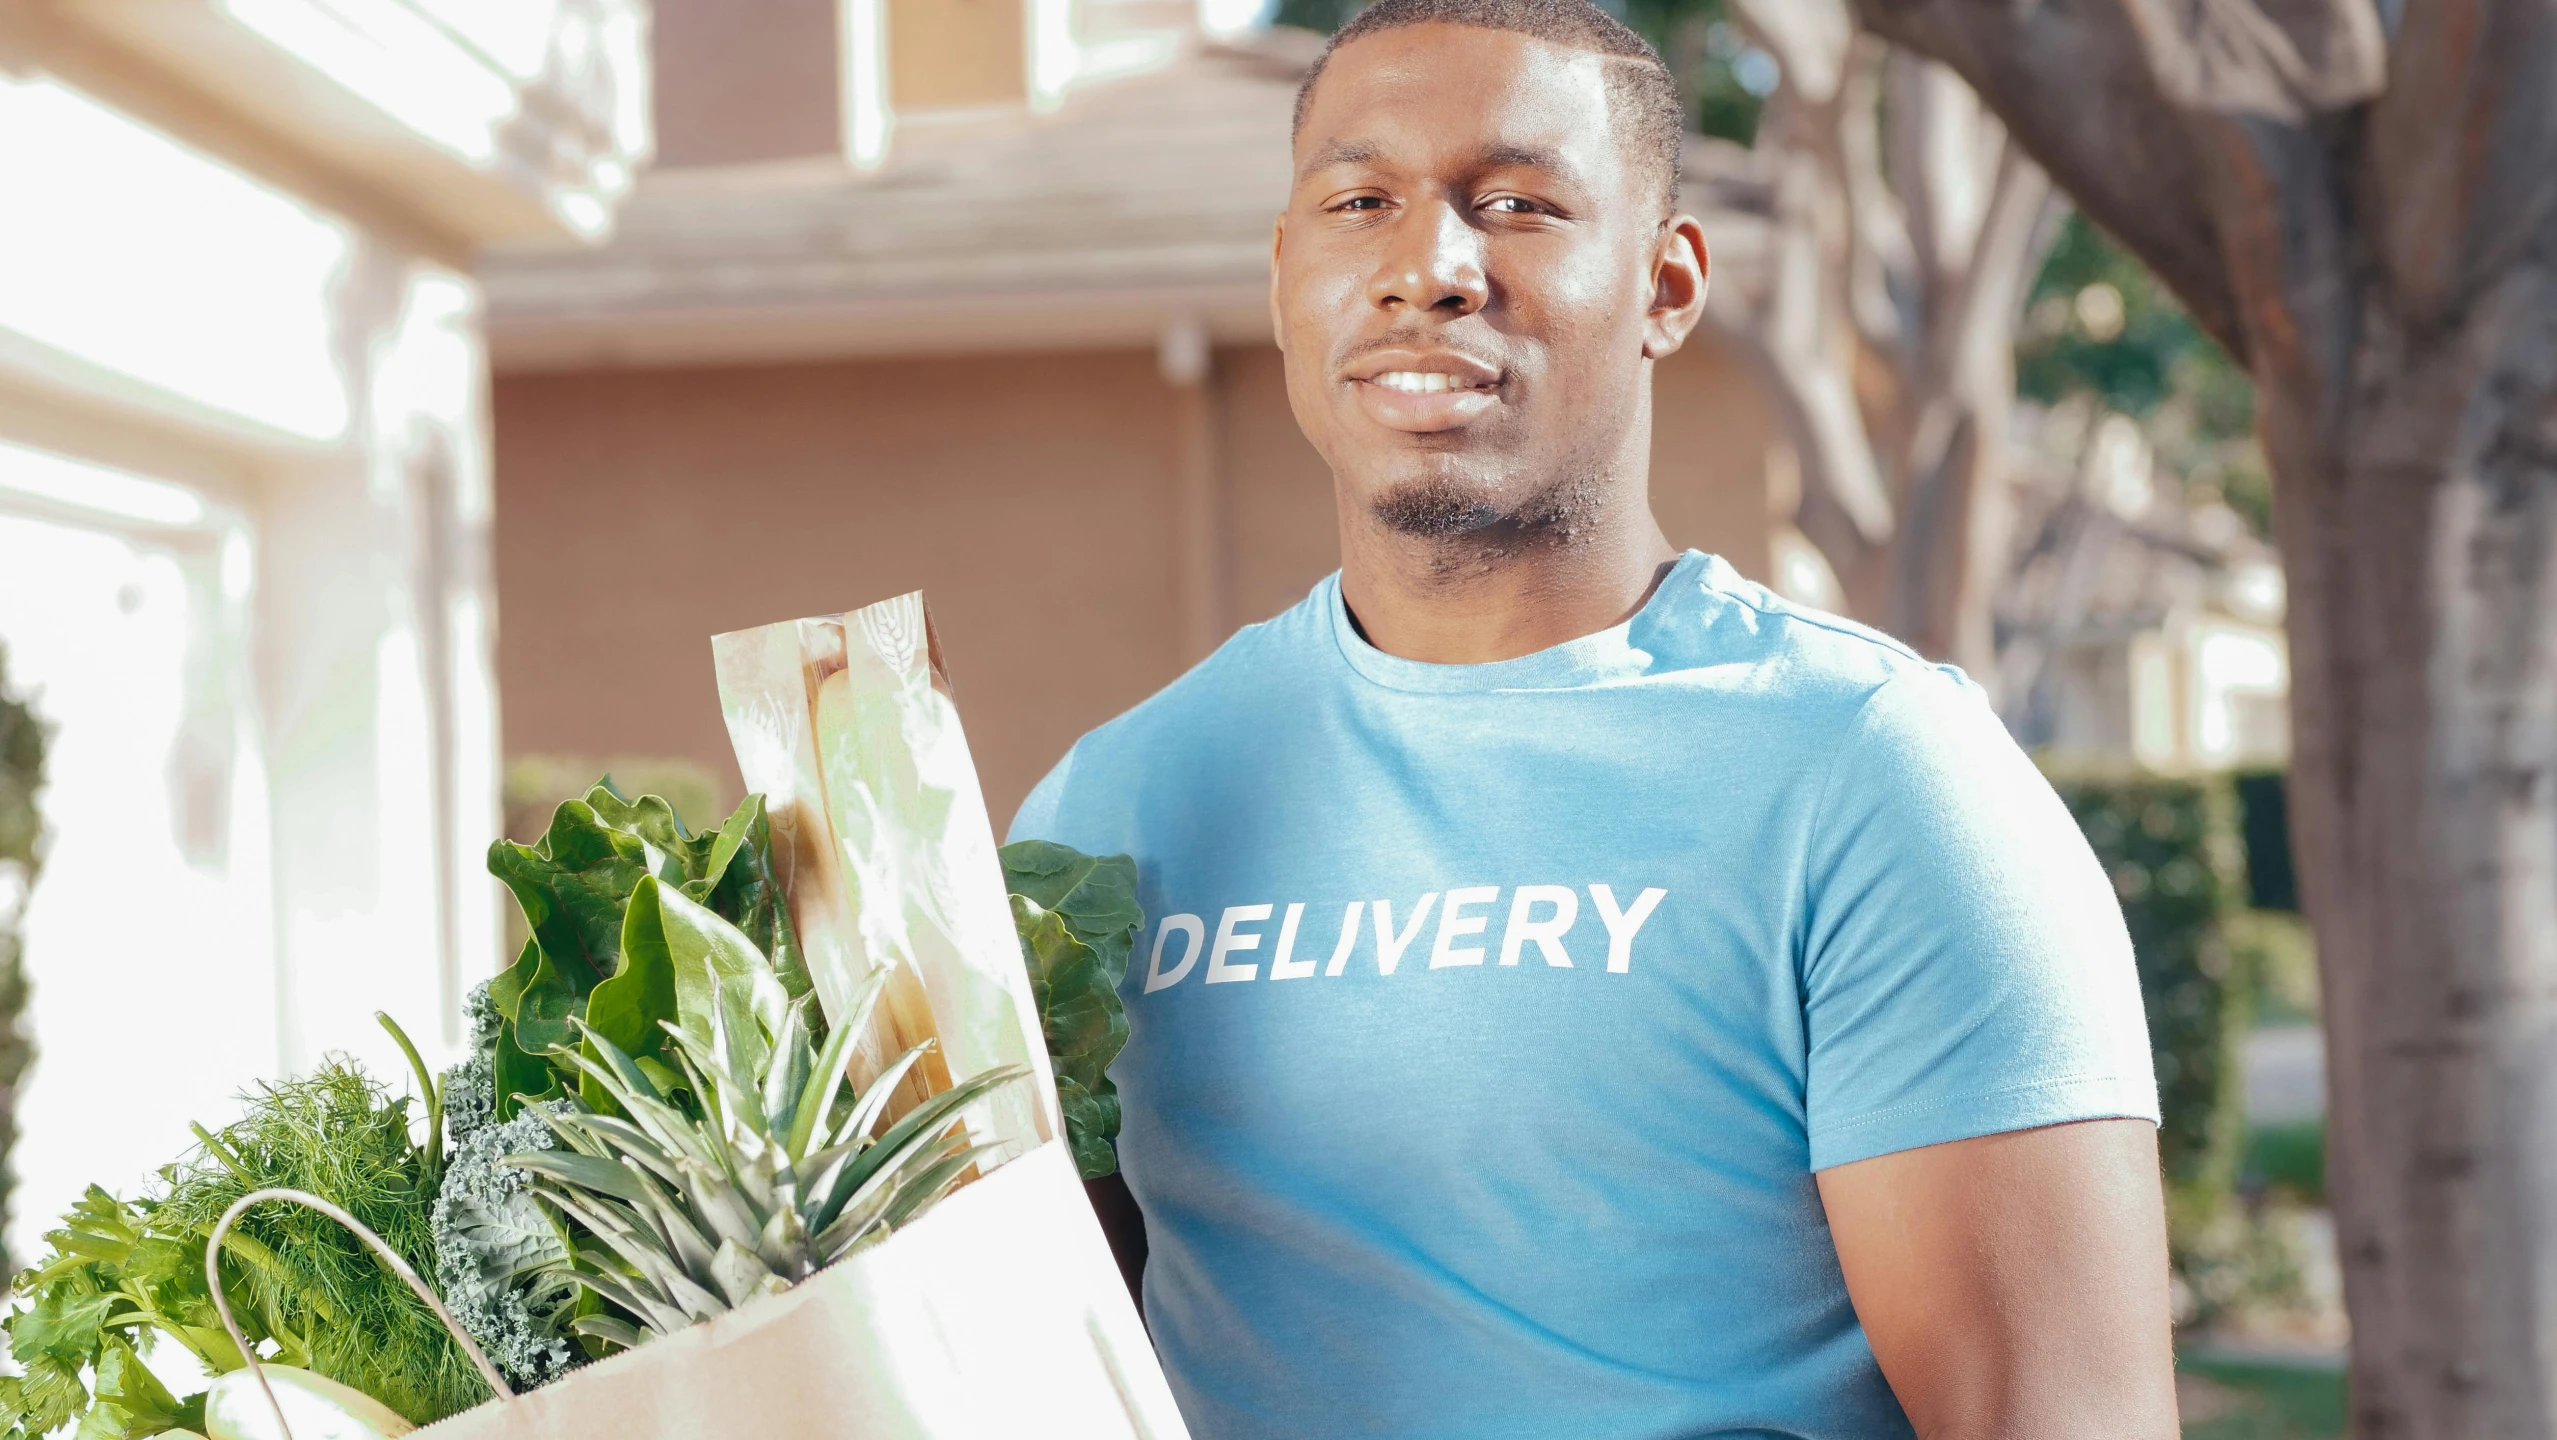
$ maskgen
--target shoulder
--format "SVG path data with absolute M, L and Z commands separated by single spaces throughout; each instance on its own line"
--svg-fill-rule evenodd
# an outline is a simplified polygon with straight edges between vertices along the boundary
M 1744 577 L 1718 557 L 1705 556 L 1700 564 L 1682 567 L 1671 578 L 1682 590 L 1650 608 L 1631 639 L 1654 656 L 1655 672 L 1709 678 L 1721 689 L 1757 699 L 1788 719 L 1837 732 L 1855 731 L 1883 712 L 1908 704 L 1987 712 L 1984 693 L 1958 667 L 1931 662 L 1901 642 L 1866 625 L 1789 600 Z

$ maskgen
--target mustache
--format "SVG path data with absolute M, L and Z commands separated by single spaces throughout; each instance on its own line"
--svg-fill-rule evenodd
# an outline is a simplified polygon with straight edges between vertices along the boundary
M 1450 341 L 1444 334 L 1418 328 L 1399 328 L 1381 335 L 1357 341 L 1343 347 L 1334 357 L 1334 370 L 1341 370 L 1377 353 L 1394 350 L 1447 352 L 1473 361 L 1495 372 L 1506 373 L 1508 367 L 1501 358 L 1475 347 Z

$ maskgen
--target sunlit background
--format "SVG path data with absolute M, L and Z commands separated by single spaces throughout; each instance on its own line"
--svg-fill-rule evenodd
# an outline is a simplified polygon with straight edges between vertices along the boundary
M 1265 311 L 1269 219 L 1284 190 L 1293 87 L 1347 0 L 346 0 L 65 1 L 0 13 L 0 682 L 45 727 L 40 868 L 0 857 L 0 920 L 21 930 L 35 1064 L 18 1085 L 7 1247 L 20 1260 L 85 1184 L 136 1192 L 253 1083 L 346 1050 L 394 1084 L 406 1072 L 372 1012 L 394 1012 L 439 1065 L 460 1046 L 462 992 L 506 955 L 508 916 L 481 855 L 605 769 L 704 818 L 737 798 L 705 645 L 710 633 L 927 590 L 999 824 L 1069 741 L 1298 596 L 1336 564 L 1327 473 L 1292 425 Z M 1854 254 L 1782 203 L 1784 67 L 1714 0 L 1632 0 L 1617 7 L 1671 59 L 1695 122 L 1683 188 L 1716 253 L 1713 322 L 1659 373 L 1655 503 L 1673 541 L 1716 551 L 1784 595 L 1890 626 L 1971 669 L 2070 796 L 2132 905 L 2178 899 L 2152 981 L 2195 1048 L 2161 1053 L 2194 1139 L 2178 1264 L 2197 1434 L 2325 1434 L 2343 1325 L 2323 1204 L 2316 992 L 2281 830 L 2289 678 L 2281 575 L 2248 382 L 2138 266 L 2037 181 L 2001 167 L 2002 134 L 1947 71 L 1893 69 L 1870 172 L 1824 181 L 1889 197 Z M 1947 540 L 1856 500 L 1919 469 L 1936 320 L 1867 302 L 1956 278 L 2002 289 L 1972 347 L 1993 357 L 1962 412 L 1985 431 L 1982 522 Z M 1891 136 L 1920 117 L 1961 141 L 1925 163 Z

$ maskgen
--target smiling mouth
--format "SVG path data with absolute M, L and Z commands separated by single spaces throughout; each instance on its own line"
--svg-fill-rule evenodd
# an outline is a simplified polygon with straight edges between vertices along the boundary
M 1396 370 L 1383 372 L 1367 379 L 1368 383 L 1405 394 L 1426 394 L 1456 391 L 1487 391 L 1496 388 L 1495 384 L 1470 382 L 1461 377 L 1437 371 Z

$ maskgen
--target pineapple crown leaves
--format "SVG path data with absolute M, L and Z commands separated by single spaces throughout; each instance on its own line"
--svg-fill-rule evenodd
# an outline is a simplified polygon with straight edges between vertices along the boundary
M 622 1313 L 580 1317 L 579 1332 L 622 1347 L 697 1322 L 800 1280 L 921 1213 L 996 1147 L 969 1145 L 959 1112 L 1028 1072 L 1019 1066 L 989 1070 L 929 1100 L 872 1139 L 889 1097 L 930 1042 L 910 1050 L 837 1112 L 854 1038 L 863 1033 L 884 985 L 884 973 L 865 986 L 847 1018 L 817 1050 L 802 1000 L 789 1004 L 769 1032 L 750 979 L 722 976 L 702 1025 L 659 1021 L 700 1117 L 687 1114 L 641 1060 L 592 1025 L 581 1025 L 582 1046 L 559 1054 L 611 1107 L 585 1106 L 546 1117 L 566 1149 L 508 1157 L 533 1177 L 534 1192 L 580 1225 L 589 1237 L 556 1262 L 570 1277 Z

